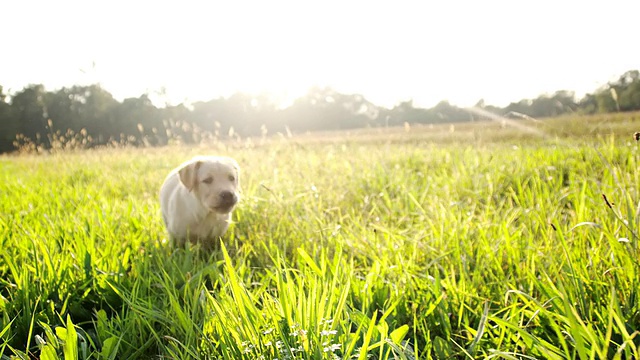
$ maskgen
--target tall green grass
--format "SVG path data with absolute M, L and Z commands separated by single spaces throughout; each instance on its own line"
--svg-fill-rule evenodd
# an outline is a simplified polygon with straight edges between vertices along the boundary
M 289 139 L 259 147 L 224 149 L 207 148 L 115 149 L 0 158 L 0 353 L 2 358 L 76 359 L 193 358 L 256 359 L 388 359 L 467 358 L 623 359 L 640 358 L 640 253 L 638 245 L 640 154 L 636 144 L 621 138 L 602 138 L 594 140 L 467 142 L 439 145 L 414 138 L 409 142 L 376 143 L 347 140 L 301 143 Z M 167 244 L 156 193 L 169 169 L 198 152 L 233 155 L 241 165 L 242 199 L 221 251 L 206 254 L 198 246 L 176 249 Z

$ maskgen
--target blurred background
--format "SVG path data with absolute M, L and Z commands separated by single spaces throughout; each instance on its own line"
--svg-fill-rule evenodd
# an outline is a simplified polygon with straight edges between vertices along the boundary
M 245 137 L 365 128 L 405 127 L 420 124 L 460 123 L 486 119 L 468 108 L 477 108 L 516 119 L 633 111 L 640 109 L 640 56 L 636 24 L 640 2 L 627 0 L 592 3 L 576 1 L 449 1 L 445 2 L 297 1 L 183 1 L 89 2 L 66 0 L 54 2 L 36 0 L 4 3 L 0 15 L 3 32 L 0 62 L 0 152 L 10 152 L 29 142 L 45 150 L 60 142 L 79 147 L 93 147 L 116 142 L 137 146 L 160 146 L 174 142 L 195 143 L 209 137 Z

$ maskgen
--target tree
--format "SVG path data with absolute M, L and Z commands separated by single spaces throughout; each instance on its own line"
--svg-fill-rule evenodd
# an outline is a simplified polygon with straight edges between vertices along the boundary
M 51 122 L 51 131 L 66 133 L 68 129 L 77 132 L 85 132 L 94 139 L 93 145 L 103 144 L 111 137 L 120 133 L 122 129 L 116 129 L 123 124 L 117 124 L 115 120 L 117 116 L 115 110 L 119 104 L 110 93 L 104 90 L 98 85 L 90 85 L 88 86 L 74 86 L 47 93 L 44 95 L 48 118 Z
M 13 111 L 12 111 L 19 124 L 19 133 L 35 141 L 48 147 L 50 144 L 49 140 L 45 134 L 49 132 L 47 121 L 47 112 L 44 101 L 45 93 L 44 85 L 30 85 L 14 96 L 13 95 L 11 104 Z
M 388 117 L 388 122 L 389 126 L 398 126 L 407 123 L 428 123 L 431 115 L 427 109 L 413 107 L 413 100 L 410 100 L 401 102 L 392 108 L 385 116 Z
M 631 70 L 622 75 L 614 86 L 616 86 L 618 93 L 618 99 L 621 112 L 622 111 L 631 111 L 640 109 L 640 72 L 637 70 Z
M 605 88 L 597 92 L 595 96 L 598 112 L 602 113 L 606 113 L 615 112 L 619 111 L 619 106 L 617 100 L 617 92 L 614 87 L 606 86 Z
M 596 97 L 596 95 L 592 94 L 587 94 L 579 101 L 578 106 L 579 111 L 586 114 L 593 114 L 597 112 L 598 110 L 598 103 Z
M 615 81 L 609 83 L 596 92 L 595 97 L 599 112 L 605 113 L 609 112 L 640 110 L 640 71 L 636 70 L 632 70 L 626 72 Z
M 17 134 L 20 132 L 20 124 L 17 117 L 14 115 L 12 106 L 6 101 L 7 97 L 3 90 L 3 86 L 0 86 L 0 153 L 8 152 L 14 149 L 13 143 L 16 139 Z
M 119 102 L 108 92 L 97 85 L 65 87 L 48 93 L 42 85 L 29 85 L 9 98 L 0 86 L 0 152 L 11 151 L 17 134 L 22 134 L 44 147 L 52 146 L 50 139 L 58 134 L 76 136 L 78 132 L 89 139 L 90 145 L 102 145 L 114 140 L 136 145 L 163 145 L 174 139 L 189 143 L 200 142 L 211 134 L 223 138 L 227 135 L 254 136 L 288 131 L 299 132 L 390 126 L 402 126 L 405 122 L 426 124 L 469 121 L 475 119 L 466 111 L 443 100 L 431 108 L 416 107 L 412 100 L 402 102 L 390 109 L 378 107 L 359 94 L 344 94 L 327 87 L 314 87 L 284 110 L 279 108 L 269 96 L 237 93 L 227 98 L 220 98 L 195 103 L 191 108 L 182 104 L 157 109 L 146 94 Z M 573 92 L 564 90 L 514 102 L 503 108 L 487 105 L 482 99 L 476 106 L 497 114 L 519 113 L 538 118 L 550 117 L 572 112 L 587 113 L 640 110 L 640 70 L 630 70 L 601 88 L 577 101 Z
M 145 94 L 137 98 L 127 98 L 120 104 L 115 105 L 113 112 L 114 113 L 113 122 L 114 129 L 118 129 L 119 135 L 114 134 L 110 135 L 115 139 L 125 141 L 131 145 L 155 145 L 165 142 L 166 135 L 159 135 L 159 129 L 163 129 L 162 117 L 159 109 L 155 107 L 147 95 Z M 123 137 L 126 139 L 119 139 Z

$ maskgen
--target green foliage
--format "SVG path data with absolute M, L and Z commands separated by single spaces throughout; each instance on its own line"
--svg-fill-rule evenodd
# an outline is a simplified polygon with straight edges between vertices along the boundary
M 256 148 L 242 147 L 224 150 L 177 147 L 138 150 L 120 149 L 57 153 L 45 156 L 24 155 L 0 158 L 0 272 L 0 358 L 85 359 L 179 358 L 266 359 L 385 359 L 472 358 L 627 359 L 640 357 L 639 248 L 638 244 L 640 155 L 637 144 L 613 138 L 491 142 L 457 142 L 437 145 L 405 134 L 406 141 L 375 142 L 363 137 L 358 140 L 324 142 L 285 140 Z M 243 165 L 242 202 L 234 216 L 235 220 L 219 252 L 205 253 L 197 245 L 178 250 L 167 245 L 156 193 L 168 170 L 199 151 L 231 154 Z
M 172 143 L 189 144 L 250 137 L 264 138 L 269 134 L 298 134 L 315 131 L 394 127 L 421 124 L 463 123 L 489 119 L 483 116 L 442 101 L 430 109 L 415 107 L 412 101 L 402 102 L 390 109 L 377 106 L 358 94 L 342 94 L 329 88 L 314 87 L 286 108 L 281 108 L 267 95 L 252 95 L 237 93 L 229 97 L 196 102 L 189 109 L 184 105 L 156 107 L 147 94 L 117 102 L 109 92 L 97 85 L 67 87 L 48 93 L 42 85 L 31 85 L 9 97 L 0 90 L 0 153 L 26 149 L 35 150 L 92 148 L 105 145 L 160 146 Z M 519 119 L 556 117 L 565 114 L 590 114 L 640 110 L 640 72 L 632 69 L 616 80 L 577 101 L 573 92 L 564 90 L 557 91 L 551 95 L 543 94 L 534 99 L 522 99 L 503 108 L 487 105 L 481 99 L 476 106 L 491 113 Z
M 625 73 L 616 81 L 610 83 L 599 91 L 596 95 L 596 99 L 598 104 L 598 109 L 601 113 L 617 111 L 630 111 L 640 108 L 640 73 L 637 69 Z

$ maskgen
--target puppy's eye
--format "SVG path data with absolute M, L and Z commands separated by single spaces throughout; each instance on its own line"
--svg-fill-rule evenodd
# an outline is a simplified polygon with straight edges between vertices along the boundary
M 206 184 L 210 184 L 214 181 L 213 177 L 208 177 L 206 178 L 205 178 L 202 182 Z
M 229 181 L 234 182 L 235 181 L 235 177 L 233 175 L 229 175 Z

